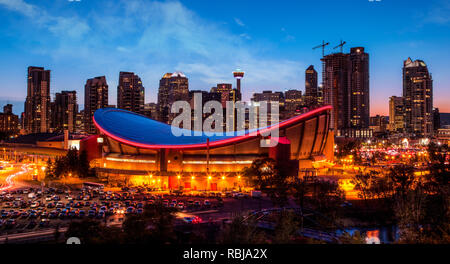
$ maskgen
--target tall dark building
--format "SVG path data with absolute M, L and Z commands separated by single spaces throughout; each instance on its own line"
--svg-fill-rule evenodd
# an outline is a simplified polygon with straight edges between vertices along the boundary
M 350 126 L 354 128 L 365 128 L 369 127 L 370 117 L 370 104 L 369 81 L 369 54 L 365 52 L 363 47 L 355 47 L 350 50 L 349 58 L 350 60 L 350 92 Z
M 144 97 L 145 99 L 144 88 L 142 82 L 138 75 L 136 75 L 132 72 L 120 72 L 119 77 L 119 82 L 117 90 L 117 108 L 123 109 L 137 113 L 142 113 L 144 109 Z
M 12 104 L 8 104 L 3 107 L 3 113 L 0 113 L 0 133 L 4 134 L 7 136 L 12 136 L 18 133 L 19 129 L 19 117 L 16 115 L 12 113 Z
M 175 115 L 170 113 L 170 109 L 173 103 L 177 101 L 189 101 L 189 86 L 188 79 L 183 73 L 179 72 L 173 73 L 166 73 L 160 81 L 158 93 L 158 117 L 159 121 L 169 123 L 171 122 Z
M 403 74 L 403 93 L 405 112 L 405 127 L 407 133 L 420 137 L 431 137 L 433 134 L 433 118 L 432 114 L 433 108 L 433 96 L 432 77 L 428 70 L 427 65 L 421 60 L 412 61 L 410 57 L 404 61 Z
M 324 84 L 323 91 L 324 103 L 332 105 L 333 107 L 331 118 L 331 127 L 338 130 L 353 129 L 365 129 L 369 127 L 370 116 L 369 93 L 369 55 L 364 52 L 364 48 L 360 47 L 351 48 L 350 54 L 338 53 L 328 55 L 323 58 L 324 64 Z
M 261 93 L 254 93 L 253 96 L 252 101 L 257 102 L 265 101 L 270 102 L 278 101 L 280 104 L 284 106 L 284 94 L 281 92 L 264 91 Z
M 215 92 L 220 94 L 221 95 L 221 99 L 220 100 L 222 104 L 222 107 L 226 107 L 226 102 L 229 101 L 233 101 L 233 93 L 232 84 L 226 83 L 220 83 L 222 84 L 217 84 L 217 86 L 211 89 L 211 92 Z
M 28 133 L 44 133 L 49 132 L 50 128 L 50 70 L 46 70 L 42 67 L 33 67 L 28 67 L 27 94 L 25 105 L 24 130 Z
M 54 129 L 54 131 L 61 132 L 67 129 L 71 133 L 75 132 L 78 109 L 77 98 L 76 91 L 63 91 L 60 93 L 56 93 L 55 96 L 54 106 L 52 110 L 52 126 Z
M 106 108 L 108 105 L 108 87 L 105 76 L 101 76 L 86 80 L 85 88 L 85 94 L 84 117 L 84 128 L 87 133 L 95 134 L 96 129 L 93 123 L 93 116 L 96 110 L 102 108 Z
M 324 104 L 330 104 L 333 108 L 331 112 L 330 128 L 337 129 L 343 129 L 348 128 L 350 121 L 350 101 L 349 103 L 350 87 L 349 60 L 347 54 L 339 53 L 324 56 L 323 60 L 324 62 L 324 71 L 323 90 Z
M 258 102 L 263 102 L 263 101 L 267 102 L 268 112 L 267 120 L 266 121 L 271 124 L 273 124 L 274 119 L 280 120 L 280 112 L 282 111 L 278 111 L 278 113 L 274 113 L 271 111 L 272 103 L 277 102 L 279 103 L 279 108 L 284 109 L 285 100 L 284 96 L 285 95 L 281 92 L 264 91 L 261 93 L 254 93 L 252 98 L 251 100 L 252 102 L 256 102 L 255 106 L 257 107 L 259 113 L 259 106 Z
M 287 113 L 286 117 L 290 117 L 294 115 L 299 107 L 303 106 L 304 102 L 303 101 L 302 92 L 298 90 L 289 90 L 284 92 L 284 97 L 285 100 L 284 105 L 285 110 Z
M 195 99 L 194 99 L 196 94 L 200 94 L 201 96 L 202 107 L 204 107 L 207 102 L 212 101 L 216 101 L 221 102 L 222 97 L 221 93 L 217 92 L 210 92 L 199 90 L 192 90 L 190 91 L 189 92 L 189 100 L 192 111 L 191 114 L 191 127 L 194 131 L 195 129 L 194 123 L 198 120 L 198 118 L 195 114 L 194 107 Z M 207 117 L 211 115 L 211 113 L 204 113 L 202 110 L 202 118 L 201 120 L 202 124 Z M 226 114 L 225 110 L 224 112 L 224 116 Z
M 404 118 L 404 102 L 403 97 L 393 96 L 391 96 L 389 102 L 389 130 L 392 132 L 400 133 L 404 132 L 405 125 Z
M 13 113 L 12 110 L 13 105 L 11 104 L 6 104 L 3 108 L 3 113 L 6 114 L 11 114 Z
M 439 108 L 434 108 L 433 111 L 433 125 L 434 133 L 437 133 L 438 129 L 442 128 L 441 127 L 440 115 Z
M 155 103 L 145 103 L 144 106 L 142 114 L 154 120 L 157 120 L 157 104 Z
M 305 74 L 305 100 L 307 105 L 310 106 L 314 105 L 318 103 L 318 82 L 317 71 L 315 70 L 313 65 L 311 65 L 306 69 Z

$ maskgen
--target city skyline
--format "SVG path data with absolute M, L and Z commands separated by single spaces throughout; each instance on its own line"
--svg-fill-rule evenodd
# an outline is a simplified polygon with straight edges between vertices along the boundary
M 447 55 L 442 52 L 449 43 L 448 34 L 442 34 L 449 26 L 448 14 L 450 5 L 443 1 L 434 1 L 423 6 L 424 13 L 407 12 L 423 2 L 409 0 L 407 5 L 402 5 L 403 1 L 392 3 L 387 1 L 373 2 L 360 0 L 349 3 L 337 3 L 333 1 L 318 4 L 310 3 L 290 3 L 293 7 L 282 17 L 266 5 L 256 6 L 249 1 L 239 2 L 239 9 L 233 8 L 233 1 L 209 6 L 200 1 L 193 3 L 182 1 L 136 1 L 118 2 L 112 5 L 102 1 L 94 2 L 61 2 L 49 7 L 41 7 L 34 1 L 0 1 L 0 12 L 5 28 L 0 31 L 1 46 L 0 54 L 8 64 L 2 62 L 0 76 L 3 80 L 1 102 L 14 102 L 14 110 L 17 114 L 23 107 L 15 102 L 22 101 L 26 93 L 26 66 L 41 66 L 52 71 L 52 100 L 55 93 L 64 90 L 74 90 L 81 95 L 87 78 L 105 75 L 110 87 L 109 104 L 116 104 L 117 74 L 121 71 L 132 71 L 141 77 L 146 90 L 145 102 L 156 102 L 159 78 L 166 72 L 183 71 L 190 79 L 190 89 L 207 91 L 218 83 L 234 83 L 232 71 L 238 67 L 242 68 L 246 73 L 242 86 L 244 100 L 249 100 L 253 93 L 265 90 L 282 91 L 293 89 L 304 91 L 304 69 L 313 64 L 320 76 L 322 70 L 320 51 L 311 49 L 324 39 L 331 43 L 326 50 L 326 54 L 338 51 L 332 48 L 342 39 L 348 42 L 343 51 L 348 52 L 350 47 L 363 46 L 370 55 L 371 115 L 379 114 L 388 115 L 389 97 L 402 95 L 402 63 L 409 57 L 426 61 L 434 80 L 435 104 L 442 112 L 450 112 L 450 107 L 445 104 L 450 77 L 445 75 Z M 99 17 L 88 21 L 81 15 L 94 8 Z M 314 14 L 321 9 L 328 16 L 323 19 L 315 19 Z M 117 32 L 131 33 L 129 40 L 123 40 Z M 296 9 L 300 10 L 309 9 L 298 17 L 292 12 Z M 118 12 L 122 7 L 126 10 L 123 19 Z M 257 19 L 264 15 L 271 19 L 264 21 Z M 215 9 L 222 10 L 225 15 L 219 16 Z M 339 13 L 341 17 L 329 27 Z M 93 41 L 91 35 L 99 36 Z M 84 104 L 81 96 L 79 104 Z

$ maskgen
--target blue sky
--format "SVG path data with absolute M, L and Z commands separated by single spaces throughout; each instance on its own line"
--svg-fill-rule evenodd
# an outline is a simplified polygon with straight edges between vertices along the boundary
M 86 79 L 105 74 L 109 85 L 110 104 L 116 104 L 116 89 L 119 71 L 133 71 L 140 76 L 146 89 L 146 102 L 156 102 L 159 80 L 165 72 L 182 71 L 189 77 L 190 89 L 208 90 L 218 82 L 234 82 L 231 73 L 238 66 L 247 73 L 243 81 L 244 99 L 249 99 L 254 91 L 268 90 L 304 89 L 304 71 L 311 63 L 321 73 L 321 50 L 311 50 L 323 40 L 332 42 L 326 53 L 337 51 L 332 48 L 342 39 L 346 41 L 345 51 L 354 46 L 364 46 L 370 57 L 371 113 L 388 114 L 388 96 L 402 94 L 402 63 L 407 57 L 422 59 L 428 64 L 434 80 L 435 106 L 440 108 L 442 112 L 450 112 L 450 65 L 450 2 L 441 0 L 427 1 L 382 0 L 378 3 L 367 0 L 268 1 L 262 0 L 201 0 L 179 1 L 122 0 L 82 0 L 78 2 L 66 0 L 0 0 L 0 104 L 7 101 L 15 103 L 16 112 L 21 112 L 26 92 L 26 69 L 29 65 L 45 67 L 52 70 L 51 94 L 63 90 L 78 90 L 80 105 L 84 100 L 84 86 Z

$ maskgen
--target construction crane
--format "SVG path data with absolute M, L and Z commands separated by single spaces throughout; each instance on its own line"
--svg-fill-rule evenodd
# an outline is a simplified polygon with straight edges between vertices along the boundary
M 324 57 L 324 52 L 325 46 L 326 46 L 330 44 L 329 42 L 325 43 L 324 39 L 322 42 L 322 44 L 312 48 L 313 50 L 318 48 L 322 48 L 322 57 Z
M 343 51 L 343 47 L 346 43 L 346 42 L 341 40 L 339 45 L 333 48 L 334 49 L 338 48 L 339 46 L 340 48 L 341 54 Z

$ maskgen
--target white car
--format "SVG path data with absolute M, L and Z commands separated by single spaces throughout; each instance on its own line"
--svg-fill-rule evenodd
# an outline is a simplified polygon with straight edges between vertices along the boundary
M 29 206 L 32 208 L 40 207 L 39 206 L 39 202 L 36 201 L 34 202 Z

